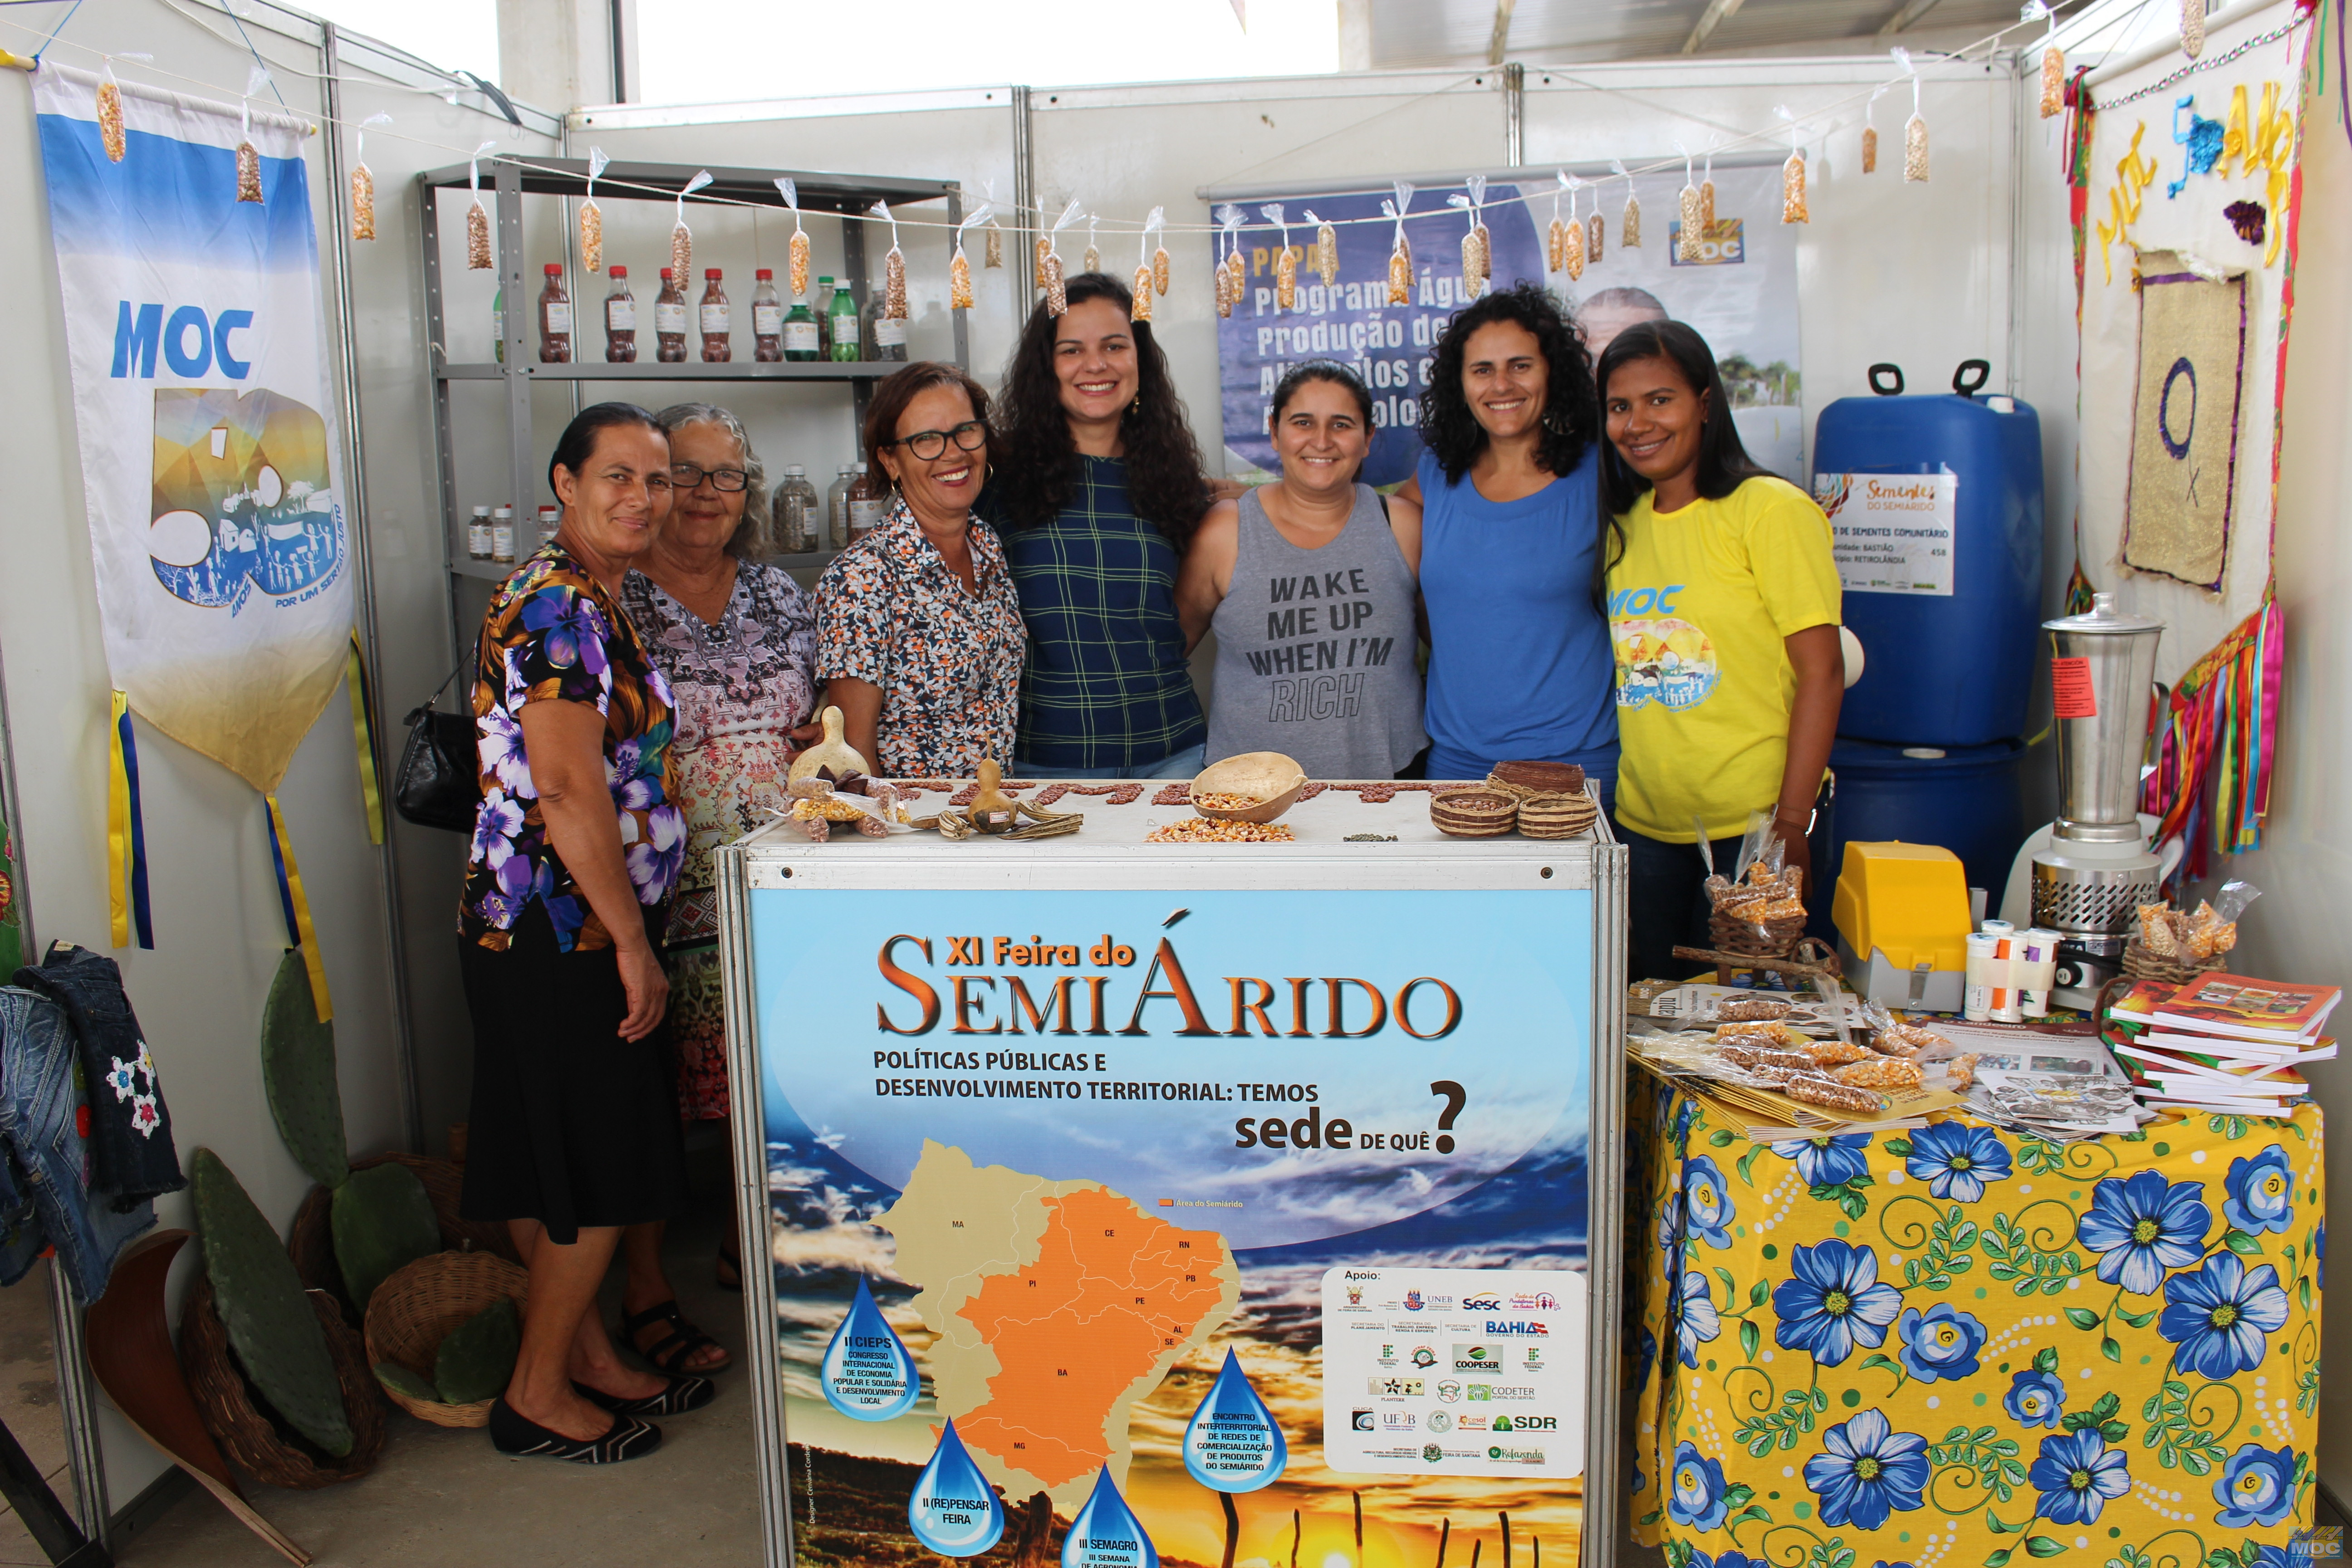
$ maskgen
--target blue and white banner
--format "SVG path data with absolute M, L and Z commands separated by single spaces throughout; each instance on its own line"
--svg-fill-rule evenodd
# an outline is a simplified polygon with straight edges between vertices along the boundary
M 1690 259 L 1678 255 L 1680 171 L 1634 177 L 1645 229 L 1640 247 L 1622 244 L 1627 181 L 1612 176 L 1601 184 L 1601 255 L 1576 279 L 1545 271 L 1544 237 L 1552 216 L 1551 185 L 1489 184 L 1483 214 L 1492 237 L 1492 287 L 1504 288 L 1519 279 L 1549 283 L 1584 329 L 1595 358 L 1608 339 L 1634 321 L 1669 317 L 1689 323 L 1709 340 L 1723 371 L 1737 426 L 1753 458 L 1802 483 L 1807 421 L 1801 397 L 1795 231 L 1781 226 L 1779 164 L 1715 167 L 1716 220 Z M 1269 471 L 1276 466 L 1266 424 L 1273 390 L 1282 374 L 1299 362 L 1333 359 L 1357 371 L 1373 394 L 1375 437 L 1360 479 L 1382 487 L 1410 477 L 1422 451 L 1417 427 L 1439 338 L 1452 314 L 1472 301 L 1460 272 L 1465 216 L 1444 204 L 1455 186 L 1417 190 L 1405 226 L 1416 272 L 1410 304 L 1390 305 L 1386 288 L 1394 225 L 1380 219 L 1383 191 L 1289 198 L 1289 239 L 1300 257 L 1297 310 L 1279 310 L 1275 281 L 1281 240 L 1250 200 L 1251 223 L 1240 231 L 1249 285 L 1233 316 L 1218 321 L 1224 446 L 1234 461 Z M 1336 226 L 1339 275 L 1328 289 L 1312 270 L 1316 225 L 1299 216 L 1307 207 Z M 1596 193 L 1584 189 L 1577 210 L 1589 223 Z
M 111 158 L 100 121 L 98 77 L 45 63 L 35 77 L 36 101 L 58 267 L 100 611 L 111 679 L 142 719 L 268 791 L 276 789 L 297 746 L 341 679 L 353 609 L 315 227 L 302 150 L 310 126 L 291 119 L 123 86 L 123 156 Z M 257 156 L 259 201 L 239 201 L 238 145 L 249 140 Z

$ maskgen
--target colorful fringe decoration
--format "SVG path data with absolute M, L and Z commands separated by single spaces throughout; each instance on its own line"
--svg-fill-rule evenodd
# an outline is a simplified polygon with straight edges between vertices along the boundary
M 2260 847 L 2273 772 L 2284 652 L 2284 616 L 2274 597 L 2267 595 L 2263 605 L 2182 675 L 2171 691 L 2155 731 L 2155 769 L 2144 784 L 2141 809 L 2161 818 L 2155 838 L 2158 846 L 2179 836 L 2188 850 L 2179 875 L 2193 880 L 2208 874 L 2210 852 L 2233 854 Z M 2199 831 L 2210 811 L 2210 832 Z
M 125 692 L 112 691 L 110 739 L 109 837 L 110 944 L 117 948 L 130 946 L 135 923 L 137 946 L 147 951 L 154 948 L 138 765 L 133 730 Z
M 363 812 L 372 846 L 381 846 L 384 840 L 384 819 L 374 755 L 373 723 L 374 694 L 367 679 L 357 630 L 352 631 L 348 649 L 347 685 L 352 716 L 358 772 Z
M 264 795 L 274 863 L 289 944 L 302 954 L 319 1022 L 331 1022 L 333 1014 L 322 957 L 289 836 L 280 807 L 273 794 Z
M 2063 614 L 2073 616 L 2088 614 L 2094 609 L 2095 597 L 2094 586 L 2084 573 L 2078 559 L 2074 564 L 2064 593 Z

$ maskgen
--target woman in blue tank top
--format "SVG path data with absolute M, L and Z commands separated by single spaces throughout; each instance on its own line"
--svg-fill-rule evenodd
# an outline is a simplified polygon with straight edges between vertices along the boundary
M 1556 302 L 1539 286 L 1526 283 L 1491 293 L 1454 316 L 1439 342 L 1421 430 L 1427 450 L 1399 496 L 1421 505 L 1423 516 L 1420 579 L 1431 646 L 1425 707 L 1430 779 L 1482 779 L 1498 761 L 1539 760 L 1580 763 L 1610 799 L 1618 753 L 1612 647 L 1602 608 L 1604 519 L 1597 500 L 1599 411 L 1590 356 Z

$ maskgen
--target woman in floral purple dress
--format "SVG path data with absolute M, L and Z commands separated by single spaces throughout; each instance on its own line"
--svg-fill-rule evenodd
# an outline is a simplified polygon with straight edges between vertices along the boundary
M 669 1218 L 683 1194 L 683 1147 L 669 1093 L 661 1031 L 669 987 L 659 960 L 661 910 L 685 859 L 685 828 L 674 795 L 672 693 L 617 601 L 627 562 L 643 553 L 671 509 L 669 444 L 650 416 L 631 405 L 600 404 L 578 416 L 558 444 L 549 478 L 565 509 L 561 531 L 495 591 L 479 638 L 474 695 L 482 794 L 461 902 L 461 968 L 476 1037 L 469 1142 L 461 1211 L 467 1218 L 507 1222 L 530 1279 L 514 1376 L 489 1415 L 490 1435 L 500 1451 L 604 1464 L 651 1453 L 661 1435 L 644 1416 L 682 1414 L 715 1393 L 707 1380 L 653 1376 L 620 1361 L 594 1310 L 595 1294 L 625 1226 Z

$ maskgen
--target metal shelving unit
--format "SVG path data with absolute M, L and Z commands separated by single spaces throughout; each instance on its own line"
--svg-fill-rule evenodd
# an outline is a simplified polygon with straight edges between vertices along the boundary
M 450 165 L 417 174 L 442 539 L 448 582 L 453 651 L 465 633 L 457 596 L 460 583 L 468 578 L 498 581 L 513 569 L 464 555 L 457 487 L 450 386 L 464 382 L 504 382 L 511 495 L 520 531 L 534 511 L 541 478 L 531 406 L 532 388 L 541 384 L 567 384 L 575 396 L 586 383 L 830 383 L 848 386 L 860 427 L 876 383 L 901 367 L 900 362 L 672 363 L 537 362 L 535 280 L 528 278 L 521 222 L 524 195 L 565 197 L 566 286 L 575 304 L 574 353 L 593 336 L 576 328 L 583 308 L 576 277 L 571 202 L 587 195 L 588 163 L 583 159 L 484 160 L 485 190 L 495 196 L 491 206 L 499 287 L 514 304 L 504 312 L 503 362 L 449 362 L 436 191 L 469 184 L 469 164 Z M 853 176 L 779 169 L 711 168 L 712 181 L 688 201 L 710 198 L 784 209 L 773 179 L 783 174 L 795 179 L 802 215 L 839 214 L 846 282 L 863 314 L 869 294 L 864 216 L 877 200 L 901 205 L 944 201 L 950 226 L 962 216 L 961 188 L 955 182 Z M 598 177 L 604 187 L 597 201 L 669 201 L 703 165 L 614 162 Z M 969 369 L 968 325 L 963 311 L 951 311 L 955 363 Z M 823 566 L 835 552 L 829 551 L 776 558 L 784 568 Z M 944 251 L 953 255 L 952 226 Z

